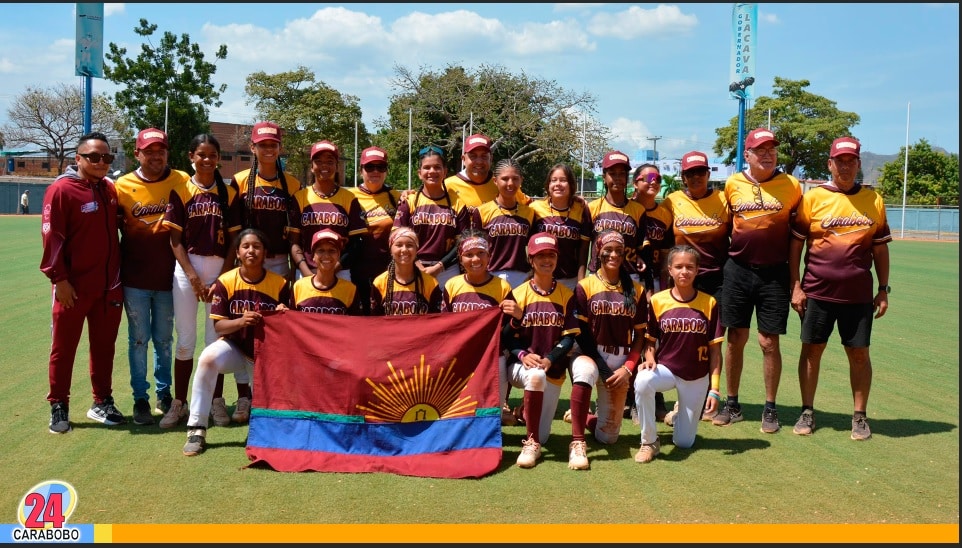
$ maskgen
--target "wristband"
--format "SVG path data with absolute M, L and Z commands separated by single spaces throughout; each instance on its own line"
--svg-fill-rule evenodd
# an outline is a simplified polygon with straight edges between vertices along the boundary
M 306 259 L 302 257 L 296 264 L 299 266 L 299 264 L 304 263 L 306 263 Z
M 716 391 L 716 393 L 719 389 L 720 383 L 720 374 L 711 374 L 710 381 L 711 390 Z
M 708 397 L 709 397 L 713 398 L 720 402 L 721 398 L 720 397 L 720 393 L 716 390 L 713 389 L 708 392 Z
M 523 360 L 523 357 L 530 353 L 524 350 L 522 350 L 518 353 L 518 357 L 519 361 Z

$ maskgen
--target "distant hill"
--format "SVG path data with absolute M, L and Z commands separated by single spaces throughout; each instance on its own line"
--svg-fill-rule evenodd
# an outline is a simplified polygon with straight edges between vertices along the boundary
M 899 159 L 899 154 L 882 155 L 876 154 L 866 151 L 862 151 L 860 155 L 861 159 L 863 176 L 863 182 L 868 185 L 873 186 L 877 186 L 879 176 L 880 176 L 882 167 L 886 164 Z M 945 154 L 949 154 L 946 150 L 940 147 L 932 147 L 933 151 Z M 910 167 L 911 165 L 911 150 L 910 152 Z

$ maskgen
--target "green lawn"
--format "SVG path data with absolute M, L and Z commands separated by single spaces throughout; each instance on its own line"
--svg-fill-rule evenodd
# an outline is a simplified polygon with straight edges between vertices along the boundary
M 48 434 L 47 363 L 50 341 L 50 285 L 38 269 L 41 252 L 39 217 L 1 217 L 0 293 L 4 307 L 0 325 L 4 338 L 0 392 L 2 454 L 0 462 L 5 478 L 0 487 L 0 501 L 7 501 L 8 522 L 15 522 L 17 504 L 31 486 L 51 478 L 67 481 L 77 489 L 80 501 L 71 523 L 124 524 L 721 524 L 749 525 L 778 524 L 959 524 L 959 244 L 900 240 L 891 244 L 893 290 L 888 315 L 875 323 L 872 351 L 875 378 L 868 411 L 874 438 L 866 443 L 849 440 L 852 405 L 845 354 L 834 335 L 824 356 L 816 404 L 817 430 L 811 438 L 792 435 L 791 427 L 801 409 L 797 378 L 798 322 L 794 313 L 782 345 L 784 366 L 778 403 L 783 430 L 774 436 L 758 432 L 763 395 L 759 348 L 749 343 L 740 399 L 747 420 L 724 429 L 702 422 L 694 449 L 684 451 L 671 446 L 669 428 L 661 425 L 663 454 L 651 464 L 637 465 L 632 458 L 639 441 L 639 427 L 626 420 L 619 443 L 606 447 L 589 440 L 590 471 L 577 472 L 566 469 L 570 426 L 559 420 L 568 402 L 566 389 L 543 460 L 532 470 L 514 467 L 524 427 L 505 428 L 503 465 L 492 475 L 478 480 L 443 480 L 379 474 L 284 473 L 246 467 L 246 426 L 211 427 L 209 451 L 194 459 L 181 455 L 186 431 L 134 426 L 105 427 L 84 418 L 91 394 L 83 344 L 73 378 L 72 433 L 59 436 Z M 119 408 L 129 415 L 132 403 L 128 380 L 125 322 L 116 347 L 114 391 Z M 567 542 L 606 541 L 572 527 Z M 513 532 L 511 537 L 466 538 L 461 541 L 521 541 Z M 645 542 L 641 527 L 623 542 Z M 225 396 L 233 402 L 234 389 L 229 378 Z M 802 529 L 790 529 L 785 540 L 803 540 L 792 536 Z M 736 539 L 712 534 L 718 543 Z

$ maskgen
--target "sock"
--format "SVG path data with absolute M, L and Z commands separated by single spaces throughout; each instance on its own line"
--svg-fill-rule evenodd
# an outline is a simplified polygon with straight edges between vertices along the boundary
M 592 387 L 586 383 L 580 381 L 573 384 L 570 399 L 572 426 L 572 437 L 573 441 L 585 441 L 585 426 L 587 421 L 588 411 L 591 395 Z
M 193 368 L 193 360 L 185 360 L 175 359 L 174 364 L 174 398 L 183 402 L 187 401 L 189 383 Z
M 774 401 L 766 401 L 765 404 L 765 409 L 776 409 L 776 406 Z
M 536 442 L 540 443 L 540 432 L 539 432 L 543 401 L 543 392 L 525 390 L 523 398 L 524 414 L 528 438 L 532 439 Z
M 223 398 L 224 378 L 224 374 L 218 374 L 213 393 L 213 398 Z
M 813 407 L 811 406 L 802 405 L 802 412 L 804 412 L 806 410 L 810 410 L 814 411 Z
M 863 418 L 867 418 L 867 415 L 865 411 L 859 411 L 855 410 L 853 414 L 853 418 L 859 418 L 859 417 Z
M 728 395 L 727 398 L 727 405 L 731 407 L 738 408 L 740 407 L 738 400 L 738 396 L 737 395 L 731 396 L 733 395 Z

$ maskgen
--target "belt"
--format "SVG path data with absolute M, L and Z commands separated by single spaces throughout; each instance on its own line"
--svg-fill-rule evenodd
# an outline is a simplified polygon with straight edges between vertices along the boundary
M 602 345 L 601 350 L 608 354 L 617 355 L 626 355 L 630 352 L 630 347 L 629 347 Z
M 771 269 L 784 266 L 788 263 L 784 263 L 786 262 L 763 264 L 745 262 L 734 259 L 732 259 L 735 263 L 744 268 L 757 271 Z

